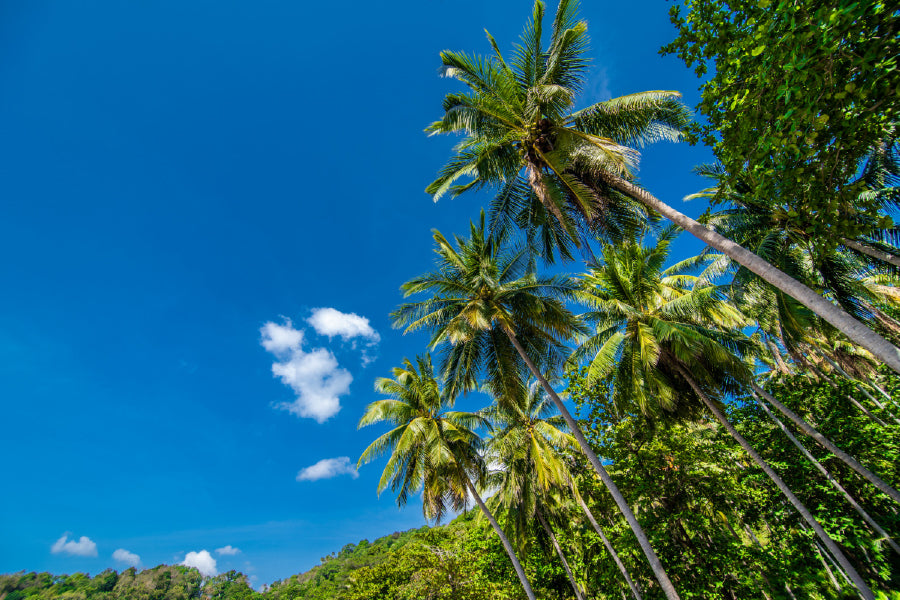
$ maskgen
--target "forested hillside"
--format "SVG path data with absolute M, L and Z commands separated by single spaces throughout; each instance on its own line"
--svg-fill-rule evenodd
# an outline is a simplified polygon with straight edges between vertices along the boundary
M 662 426 L 639 414 L 616 413 L 578 373 L 572 373 L 569 394 L 583 412 L 581 423 L 599 452 L 613 462 L 608 467 L 622 490 L 628 495 L 684 598 L 815 598 L 833 600 L 856 597 L 843 575 L 762 473 L 752 467 L 721 426 L 706 420 L 674 420 Z M 244 575 L 233 571 L 205 579 L 193 568 L 165 565 L 142 571 L 105 571 L 94 576 L 24 573 L 0 576 L 0 600 L 65 598 L 91 600 L 271 599 L 275 600 L 376 599 L 517 599 L 525 597 L 502 545 L 478 511 L 469 511 L 446 525 L 394 533 L 376 540 L 347 544 L 310 570 L 253 591 Z M 881 581 L 881 598 L 900 598 L 887 590 L 900 588 L 900 555 L 852 510 L 835 486 L 817 471 L 750 396 L 729 411 L 739 430 L 759 447 L 806 504 L 813 506 L 830 535 L 838 536 L 856 566 L 873 581 Z M 845 400 L 859 392 L 852 382 L 813 381 L 791 375 L 767 386 L 786 406 L 816 423 L 819 431 L 893 483 L 900 481 L 900 425 L 876 422 L 872 417 L 890 420 L 889 411 L 876 408 L 867 416 Z M 556 514 L 553 529 L 575 577 L 592 598 L 620 599 L 629 590 L 612 558 L 578 507 L 566 500 Z M 583 494 L 646 599 L 660 597 L 628 526 L 614 517 L 612 502 L 588 469 L 574 468 Z M 534 529 L 519 541 L 523 565 L 538 598 L 573 599 L 572 588 L 549 540 Z M 842 462 L 810 445 L 809 449 L 876 523 L 895 536 L 900 530 L 900 518 L 886 495 L 866 487 Z M 514 529 L 516 515 L 504 510 L 499 496 L 488 500 L 505 528 Z M 900 393 L 897 377 L 882 374 L 873 379 L 889 395 Z M 567 460 L 584 460 L 573 452 Z

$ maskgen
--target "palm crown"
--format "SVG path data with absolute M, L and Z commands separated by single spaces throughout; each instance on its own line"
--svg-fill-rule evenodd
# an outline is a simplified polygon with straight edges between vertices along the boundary
M 642 410 L 650 410 L 651 401 L 666 410 L 675 410 L 678 396 L 687 387 L 679 381 L 677 365 L 688 365 L 697 379 L 715 389 L 736 379 L 746 380 L 750 373 L 739 356 L 753 349 L 754 345 L 740 330 L 749 323 L 745 317 L 727 301 L 721 288 L 709 282 L 710 272 L 688 275 L 710 257 L 691 258 L 663 270 L 674 229 L 664 231 L 655 247 L 643 247 L 633 242 L 603 248 L 603 263 L 591 265 L 577 298 L 590 308 L 583 318 L 595 324 L 595 333 L 586 339 L 575 354 L 575 358 L 590 358 L 589 381 L 607 380 L 617 402 L 629 401 L 637 403 Z
M 422 492 L 425 518 L 440 520 L 448 506 L 457 512 L 466 507 L 469 481 L 480 482 L 484 475 L 480 452 L 482 440 L 473 429 L 489 425 L 484 418 L 473 413 L 446 411 L 447 397 L 435 378 L 430 356 L 418 357 L 416 366 L 406 358 L 402 367 L 393 369 L 393 378 L 376 379 L 375 389 L 391 397 L 370 404 L 359 423 L 359 427 L 385 421 L 395 427 L 379 437 L 368 446 L 359 459 L 358 466 L 389 452 L 390 456 L 378 485 L 379 493 L 389 486 L 396 492 L 399 506 L 405 504 L 410 493 Z
M 547 372 L 562 364 L 567 355 L 565 343 L 581 326 L 578 320 L 566 309 L 561 300 L 571 296 L 576 286 L 570 278 L 559 275 L 541 278 L 528 268 L 528 257 L 525 249 L 506 246 L 502 236 L 487 235 L 483 211 L 479 223 L 471 225 L 469 239 L 456 237 L 456 248 L 439 232 L 435 232 L 437 270 L 414 278 L 401 287 L 407 296 L 423 292 L 431 293 L 431 298 L 401 305 L 392 315 L 396 326 L 405 326 L 407 331 L 428 327 L 432 332 L 432 344 L 436 346 L 447 342 L 442 369 L 446 375 L 448 391 L 451 396 L 477 387 L 478 376 L 485 373 L 488 389 L 499 399 L 519 397 L 522 393 L 522 376 L 525 366 L 511 339 L 515 337 L 531 358 Z
M 578 2 L 562 0 L 554 17 L 548 47 L 542 46 L 544 5 L 540 0 L 534 4 L 533 16 L 509 62 L 503 57 L 494 38 L 488 34 L 494 55 L 486 57 L 448 51 L 442 52 L 443 74 L 460 80 L 469 87 L 466 93 L 448 94 L 443 102 L 444 116 L 426 129 L 432 133 L 464 133 L 454 155 L 426 191 L 436 199 L 447 193 L 455 196 L 475 186 L 505 184 L 496 217 L 521 219 L 524 213 L 550 230 L 558 224 L 572 237 L 578 225 L 613 229 L 632 228 L 644 211 L 620 193 L 605 188 L 596 178 L 604 172 L 631 179 L 639 155 L 634 147 L 659 139 L 679 140 L 690 116 L 674 91 L 643 92 L 600 102 L 577 111 L 572 110 L 585 81 L 588 63 L 584 55 L 588 43 L 586 22 L 576 19 Z M 456 184 L 463 175 L 472 178 L 468 183 Z M 540 201 L 535 205 L 528 196 L 530 192 Z M 535 209 L 554 216 L 535 214 Z

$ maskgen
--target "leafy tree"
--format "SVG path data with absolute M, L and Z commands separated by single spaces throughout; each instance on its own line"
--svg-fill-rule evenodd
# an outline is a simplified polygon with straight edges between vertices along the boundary
M 853 2 L 806 0 L 689 0 L 670 9 L 671 20 L 678 30 L 678 37 L 661 51 L 676 54 L 702 78 L 700 109 L 708 121 L 699 130 L 725 168 L 731 187 L 749 180 L 756 200 L 788 204 L 784 218 L 819 242 L 831 245 L 871 233 L 873 219 L 859 219 L 859 215 L 876 216 L 884 199 L 859 194 L 863 183 L 854 177 L 869 150 L 879 146 L 900 112 L 900 14 L 889 1 Z M 881 227 L 890 221 L 875 220 Z

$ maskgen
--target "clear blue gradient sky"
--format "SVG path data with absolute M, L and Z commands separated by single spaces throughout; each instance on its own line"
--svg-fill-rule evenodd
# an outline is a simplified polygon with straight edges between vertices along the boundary
M 299 472 L 323 459 L 358 456 L 380 429 L 355 429 L 365 404 L 377 399 L 372 380 L 424 349 L 426 338 L 391 330 L 388 314 L 400 300 L 399 285 L 433 266 L 431 229 L 463 233 L 488 194 L 432 203 L 423 190 L 448 156 L 453 138 L 426 138 L 422 128 L 440 116 L 441 98 L 460 84 L 437 76 L 441 49 L 487 53 L 486 27 L 507 50 L 530 15 L 531 2 L 452 0 L 322 3 L 288 1 L 158 0 L 153 2 L 6 0 L 0 6 L 0 400 L 3 489 L 0 495 L 0 571 L 92 572 L 128 566 L 111 555 L 120 548 L 138 556 L 143 567 L 184 561 L 188 552 L 209 551 L 219 572 L 235 568 L 250 574 L 257 586 L 307 569 L 345 544 L 424 524 L 418 499 L 399 511 L 392 494 L 375 495 L 382 462 L 331 478 L 296 480 Z M 581 104 L 648 89 L 680 89 L 691 106 L 697 102 L 697 80 L 676 58 L 658 56 L 657 49 L 673 37 L 665 2 L 643 0 L 632 2 L 586 2 L 582 10 L 592 38 L 590 83 Z M 705 206 L 680 200 L 705 185 L 690 168 L 711 158 L 705 149 L 665 144 L 645 150 L 641 182 L 663 199 L 697 215 Z M 338 398 L 341 410 L 323 422 L 280 408 L 298 397 L 272 370 L 274 361 L 301 367 L 316 357 L 329 391 L 295 371 L 292 380 L 308 404 L 323 394 Z M 262 347 L 261 327 L 288 321 L 304 338 L 285 341 L 277 357 Z M 307 319 L 322 307 L 369 319 L 341 321 L 319 333 Z M 215 553 L 230 544 L 239 554 Z M 682 242 L 680 254 L 700 247 Z

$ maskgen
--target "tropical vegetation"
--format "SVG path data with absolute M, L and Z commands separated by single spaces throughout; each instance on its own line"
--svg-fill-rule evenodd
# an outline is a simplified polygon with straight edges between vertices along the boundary
M 587 29 L 574 0 L 561 0 L 552 17 L 537 0 L 520 41 L 507 56 L 488 33 L 489 56 L 441 52 L 442 75 L 460 80 L 467 90 L 448 94 L 429 134 L 458 134 L 461 139 L 427 191 L 434 199 L 486 188 L 495 194 L 462 236 L 434 232 L 435 268 L 402 284 L 405 299 L 391 315 L 396 328 L 430 333 L 429 347 L 375 382 L 381 398 L 367 407 L 358 425 L 381 429 L 359 459 L 359 466 L 386 458 L 377 492 L 391 491 L 400 507 L 414 500 L 435 526 L 348 545 L 311 570 L 254 592 L 239 572 L 206 579 L 185 566 L 68 576 L 26 573 L 0 576 L 0 600 L 27 598 L 460 598 L 633 598 L 900 599 L 900 233 L 892 219 L 900 199 L 900 149 L 897 138 L 900 85 L 900 13 L 885 2 L 685 0 L 669 11 L 678 36 L 661 51 L 676 54 L 701 77 L 703 123 L 698 125 L 676 91 L 641 91 L 575 109 L 589 63 Z M 688 198 L 710 202 L 705 215 L 694 221 L 640 186 L 636 173 L 640 148 L 656 141 L 707 143 L 719 162 L 697 168 L 712 184 Z M 699 255 L 669 259 L 684 231 L 707 244 Z M 463 395 L 484 400 L 480 411 L 454 410 Z

